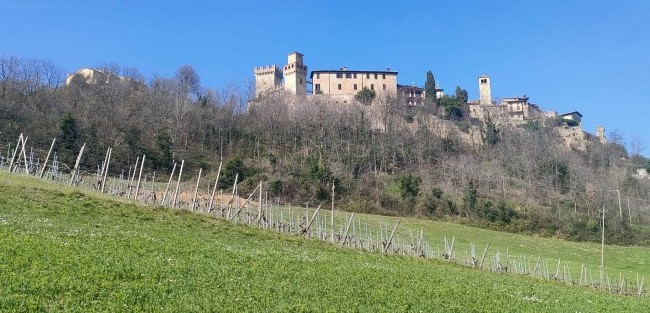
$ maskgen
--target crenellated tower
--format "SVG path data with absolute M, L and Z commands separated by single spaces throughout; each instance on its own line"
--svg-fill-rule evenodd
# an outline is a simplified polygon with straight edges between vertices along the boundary
M 255 83 L 255 96 L 258 97 L 265 93 L 281 88 L 282 84 L 282 71 L 275 65 L 269 65 L 267 66 L 258 66 L 254 67 Z

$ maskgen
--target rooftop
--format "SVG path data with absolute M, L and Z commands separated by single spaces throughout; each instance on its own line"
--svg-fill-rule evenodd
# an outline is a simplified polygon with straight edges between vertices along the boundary
M 349 70 L 345 68 L 341 68 L 343 69 L 333 70 L 313 70 L 311 73 L 310 78 L 313 78 L 314 73 L 359 73 L 366 74 L 364 73 L 373 74 L 392 74 L 396 75 L 399 73 L 396 71 L 391 71 L 390 69 L 382 70 Z

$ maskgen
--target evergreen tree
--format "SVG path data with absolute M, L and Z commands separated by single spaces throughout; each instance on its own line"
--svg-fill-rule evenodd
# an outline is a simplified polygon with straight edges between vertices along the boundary
M 424 90 L 425 88 L 425 101 L 430 104 L 436 102 L 436 85 L 434 76 L 432 72 L 428 70 Z
M 64 156 L 69 158 L 73 157 L 75 148 L 78 144 L 78 140 L 80 139 L 80 133 L 77 121 L 70 113 L 66 113 L 61 121 L 60 120 L 59 126 L 61 141 L 61 151 Z
M 462 103 L 467 103 L 468 101 L 468 94 L 466 90 L 461 88 L 460 86 L 457 86 L 455 92 L 456 99 Z

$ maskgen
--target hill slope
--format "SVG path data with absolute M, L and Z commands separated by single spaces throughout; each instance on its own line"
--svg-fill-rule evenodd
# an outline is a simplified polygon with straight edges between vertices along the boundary
M 591 311 L 650 311 L 650 299 L 620 296 L 512 275 L 498 275 L 439 262 L 361 252 L 303 238 L 286 236 L 236 225 L 187 212 L 148 208 L 107 199 L 102 195 L 87 194 L 29 179 L 2 174 L 0 182 L 0 285 L 0 311 L 100 310 L 105 311 L 368 311 Z

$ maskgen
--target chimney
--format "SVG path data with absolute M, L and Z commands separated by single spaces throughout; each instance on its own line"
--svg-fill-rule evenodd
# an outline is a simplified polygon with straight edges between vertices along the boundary
M 344 66 L 339 69 L 342 71 L 347 71 L 347 67 L 345 66 Z

